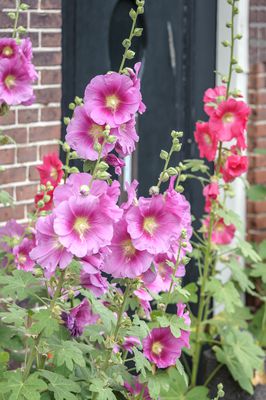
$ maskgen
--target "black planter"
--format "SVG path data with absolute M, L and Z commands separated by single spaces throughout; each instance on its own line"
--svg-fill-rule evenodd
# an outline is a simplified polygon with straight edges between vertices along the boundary
M 266 400 L 266 385 L 257 385 L 254 389 L 254 394 L 250 395 L 240 387 L 236 381 L 234 381 L 227 368 L 224 365 L 215 376 L 212 380 L 208 386 L 210 393 L 210 398 L 214 398 L 217 393 L 217 384 L 222 383 L 224 387 L 225 396 L 224 399 L 227 400 Z M 205 379 L 210 375 L 217 365 L 217 362 L 214 353 L 210 350 L 206 350 L 203 354 L 203 371 Z

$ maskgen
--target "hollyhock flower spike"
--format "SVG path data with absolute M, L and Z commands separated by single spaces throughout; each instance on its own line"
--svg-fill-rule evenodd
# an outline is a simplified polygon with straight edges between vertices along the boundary
M 98 124 L 90 118 L 88 110 L 86 105 L 75 107 L 74 115 L 67 127 L 66 141 L 70 146 L 70 147 L 76 151 L 79 156 L 86 160 L 97 160 L 98 156 L 98 152 L 94 148 L 95 143 L 100 142 L 98 143 L 102 144 L 104 140 L 103 132 L 105 128 L 105 124 Z M 115 143 L 107 143 L 103 146 L 102 155 L 105 156 L 114 149 Z M 113 129 L 111 129 L 110 134 L 113 135 Z
M 236 229 L 234 225 L 232 224 L 226 225 L 223 219 L 221 217 L 214 225 L 212 235 L 212 242 L 219 245 L 226 245 L 231 243 L 234 237 Z M 208 228 L 210 221 L 210 217 L 207 217 L 203 222 L 204 226 Z
M 13 253 L 15 257 L 15 262 L 17 269 L 27 271 L 33 271 L 35 264 L 35 262 L 31 259 L 30 255 L 30 251 L 33 249 L 34 245 L 34 241 L 27 238 L 24 238 L 20 244 L 14 247 L 13 252 Z
M 115 168 L 115 172 L 117 175 L 121 175 L 122 171 L 122 169 L 125 165 L 125 161 L 119 158 L 113 154 L 110 154 L 104 158 L 105 162 L 111 166 L 112 166 Z
M 86 298 L 80 304 L 72 309 L 69 313 L 63 312 L 61 316 L 62 320 L 63 320 L 65 325 L 73 337 L 81 336 L 84 330 L 87 325 L 92 325 L 96 323 L 99 317 L 97 314 L 93 314 L 90 304 Z
M 240 154 L 233 150 L 231 153 L 226 159 L 225 163 L 222 165 L 221 170 L 225 182 L 232 182 L 232 181 L 246 172 L 248 168 L 248 158 L 247 156 L 243 156 Z
M 47 182 L 49 182 L 54 186 L 56 187 L 60 182 L 64 174 L 63 169 L 62 170 L 63 165 L 59 158 L 58 158 L 57 154 L 53 153 L 54 154 L 49 154 L 44 156 L 43 159 L 43 164 L 37 167 L 37 169 L 39 172 L 40 176 L 40 180 L 42 184 L 47 184 Z
M 203 194 L 205 198 L 205 210 L 206 212 L 210 212 L 211 208 L 211 204 L 212 200 L 216 200 L 219 194 L 219 186 L 217 182 L 211 182 L 211 183 L 205 186 L 203 190 Z
M 204 94 L 203 100 L 205 104 L 204 105 L 204 111 L 205 111 L 207 115 L 211 116 L 220 102 L 224 100 L 225 100 L 226 94 L 226 86 L 221 85 L 223 86 L 218 86 L 213 89 L 211 88 L 207 89 Z
M 70 263 L 73 257 L 73 255 L 65 249 L 59 241 L 58 237 L 54 230 L 54 225 L 55 215 L 51 214 L 44 217 L 39 217 L 36 224 L 36 246 L 31 250 L 30 255 L 31 259 L 35 261 L 46 270 L 46 276 L 51 277 L 54 273 L 57 266 L 64 270 Z
M 19 47 L 17 44 L 16 40 L 12 38 L 1 38 L 0 41 L 0 59 L 8 58 L 9 59 L 16 57 L 19 51 Z
M 90 83 L 86 87 L 84 100 L 87 112 L 91 119 L 100 125 L 104 125 L 108 124 L 112 128 L 116 127 L 129 121 L 138 110 L 141 102 L 141 97 L 139 89 L 135 86 L 130 77 L 114 72 L 103 75 L 99 75 L 92 79 Z
M 200 157 L 203 158 L 205 157 L 208 161 L 214 161 L 216 154 L 218 142 L 217 136 L 214 131 L 213 132 L 210 128 L 209 123 L 205 122 L 197 122 L 196 125 L 196 130 L 194 133 L 195 141 L 197 142 L 199 149 L 200 153 Z
M 134 65 L 134 70 L 130 68 L 127 69 L 135 87 L 140 90 L 140 79 L 138 76 L 141 69 L 141 62 L 139 62 Z M 144 103 L 141 100 L 140 105 L 138 111 L 141 114 L 145 112 L 146 111 L 146 107 Z M 142 100 L 142 95 L 141 98 Z
M 47 211 L 52 210 L 53 206 L 53 191 L 48 191 L 47 193 L 43 192 L 38 193 L 36 194 L 34 199 L 35 207 L 39 209 L 41 211 Z M 49 201 L 44 202 L 44 196 L 49 196 Z M 39 207 L 40 202 L 42 202 L 44 203 L 42 207 Z

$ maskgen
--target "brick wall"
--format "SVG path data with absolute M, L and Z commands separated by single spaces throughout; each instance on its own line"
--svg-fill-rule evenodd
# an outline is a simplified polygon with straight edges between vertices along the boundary
M 6 169 L 0 176 L 0 187 L 13 195 L 15 207 L 0 207 L 0 223 L 11 218 L 16 218 L 20 220 L 25 220 L 28 212 L 32 210 L 33 198 L 36 192 L 38 181 L 36 167 L 41 161 L 44 154 L 58 151 L 57 141 L 60 137 L 60 127 L 61 111 L 60 107 L 61 95 L 61 0 L 24 0 L 31 7 L 28 11 L 21 13 L 19 25 L 23 24 L 27 29 L 33 44 L 34 63 L 39 75 L 35 88 L 36 101 L 31 107 L 18 106 L 13 108 L 6 117 L 0 117 L 0 130 L 14 138 L 16 145 L 0 146 L 0 165 L 4 165 Z M 0 37 L 9 36 L 11 32 L 11 23 L 6 14 L 0 11 Z M 16 0 L 0 0 L 0 8 L 4 11 L 12 11 Z
M 265 0 L 250 0 L 250 12 L 249 33 L 250 37 L 249 44 L 249 60 L 250 64 L 249 87 L 249 100 L 252 107 L 252 113 L 251 120 L 248 131 L 249 143 L 249 151 L 258 148 L 266 149 L 266 4 Z M 264 201 L 254 202 L 248 201 L 248 220 L 249 236 L 252 241 L 260 241 L 266 238 L 266 200 Z M 251 184 L 266 184 L 266 155 L 253 155 L 250 161 L 249 180 Z

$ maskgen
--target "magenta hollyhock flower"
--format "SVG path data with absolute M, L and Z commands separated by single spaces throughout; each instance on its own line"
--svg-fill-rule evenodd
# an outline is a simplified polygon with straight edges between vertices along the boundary
M 223 245 L 230 244 L 232 241 L 234 237 L 236 229 L 234 225 L 232 224 L 226 225 L 222 217 L 214 224 L 213 229 L 212 238 L 212 242 L 216 244 Z M 210 219 L 208 216 L 203 222 L 203 226 L 204 224 L 207 228 L 209 227 Z
M 1 227 L 0 228 L 0 249 L 2 249 L 7 252 L 12 252 L 13 247 L 17 245 L 18 245 L 24 235 L 25 229 L 13 219 L 12 219 L 7 222 L 5 226 Z
M 130 353 L 134 353 L 133 352 L 132 348 L 135 347 L 139 346 L 141 343 L 138 337 L 132 336 L 126 336 L 122 345 L 123 348 Z
M 137 203 L 137 197 L 136 193 L 139 183 L 138 181 L 134 179 L 130 185 L 128 182 L 125 182 L 125 184 L 127 195 L 127 201 L 121 204 L 121 208 L 124 210 L 128 210 L 133 203 L 134 201 L 136 205 Z
M 113 234 L 113 221 L 102 208 L 100 200 L 95 196 L 90 194 L 84 198 L 72 197 L 67 201 L 64 201 L 54 209 L 55 216 L 54 227 L 55 231 L 59 238 L 60 243 L 69 251 L 74 255 L 78 257 L 83 257 L 89 254 L 98 252 L 100 248 L 110 244 Z
M 127 211 L 126 218 L 128 225 L 128 232 L 132 238 L 132 242 L 135 248 L 142 251 L 145 250 L 152 254 L 157 254 L 167 252 L 171 244 L 171 240 L 178 237 L 180 233 L 180 218 L 169 206 L 161 194 L 147 199 L 142 197 L 139 200 L 138 206 L 133 206 Z
M 26 64 L 18 57 L 8 59 L 2 59 L 0 65 L 0 101 L 5 103 L 9 105 L 17 105 L 21 103 L 26 102 L 32 98 L 33 96 L 32 80 L 26 67 Z
M 240 176 L 247 171 L 248 167 L 248 158 L 247 156 L 243 156 L 234 151 L 227 157 L 227 158 L 224 164 L 221 169 L 222 175 L 223 173 L 223 178 L 225 182 L 231 182 L 235 179 Z
M 177 306 L 177 315 L 182 318 L 184 319 L 184 322 L 189 328 L 191 324 L 191 320 L 188 311 L 184 312 L 186 307 L 186 305 L 181 303 L 178 303 Z M 181 334 L 179 338 L 178 339 L 183 341 L 183 343 L 182 347 L 185 347 L 190 348 L 189 337 L 190 339 L 190 330 L 187 330 L 181 329 Z
M 174 337 L 169 327 L 163 328 L 153 328 L 150 333 L 147 337 L 143 339 L 143 353 L 146 358 L 151 362 L 155 364 L 159 368 L 166 368 L 170 366 L 175 365 L 176 361 L 181 355 L 181 349 L 184 345 L 182 339 Z
M 246 148 L 244 133 L 245 132 L 249 114 L 250 114 L 250 109 L 246 103 L 242 101 L 238 101 L 230 97 L 228 100 L 221 102 L 211 116 L 209 122 L 210 130 L 214 132 L 218 140 L 223 142 L 225 141 L 229 141 L 235 138 L 237 141 L 238 146 L 242 149 Z
M 153 299 L 151 295 L 143 288 L 140 288 L 136 290 L 135 289 L 134 294 L 137 298 L 145 314 L 147 319 L 150 319 L 151 306 L 150 303 Z
M 123 160 L 115 155 L 116 154 L 108 154 L 104 159 L 105 162 L 111 166 L 112 166 L 115 168 L 115 172 L 117 175 L 121 175 L 122 171 L 122 169 L 125 165 L 125 164 L 124 160 Z
M 111 253 L 106 259 L 101 268 L 104 272 L 112 275 L 113 277 L 118 278 L 123 277 L 134 278 L 140 275 L 144 272 L 150 267 L 153 257 L 145 250 L 141 251 L 136 249 L 128 232 L 127 231 L 127 224 L 124 218 L 114 225 L 114 233 L 110 247 Z
M 98 314 L 93 314 L 90 304 L 86 298 L 80 304 L 72 309 L 69 313 L 64 312 L 60 315 L 70 333 L 74 337 L 81 336 L 86 326 L 95 324 L 99 318 Z
M 13 253 L 15 257 L 15 262 L 17 269 L 27 271 L 33 271 L 35 264 L 35 262 L 31 259 L 30 254 L 30 253 L 33 248 L 35 244 L 33 240 L 26 238 L 24 238 L 21 243 L 14 247 L 13 252 Z
M 223 86 L 218 86 L 212 89 L 212 88 L 207 89 L 204 94 L 203 100 L 204 104 L 204 111 L 205 111 L 207 115 L 211 116 L 214 111 L 219 103 L 224 100 L 225 100 L 226 94 L 226 87 L 222 85 Z
M 217 149 L 218 141 L 217 137 L 214 131 L 210 129 L 209 123 L 207 122 L 197 122 L 196 125 L 196 130 L 194 133 L 195 141 L 197 142 L 199 149 L 201 159 L 205 157 L 208 161 L 213 161 L 215 158 L 216 153 Z
M 117 153 L 124 157 L 131 154 L 135 149 L 136 148 L 136 144 L 139 140 L 139 137 L 137 133 L 135 127 L 136 123 L 135 118 L 136 117 L 133 118 L 127 122 L 120 125 L 116 128 L 114 134 L 117 138 L 118 139 L 115 145 L 115 149 Z
M 40 177 L 40 182 L 43 184 L 47 184 L 48 180 L 53 186 L 57 186 L 60 182 L 64 174 L 63 169 L 62 170 L 63 165 L 58 156 L 56 153 L 52 153 L 54 154 L 48 154 L 43 157 L 43 164 L 39 166 L 37 166 L 37 170 L 39 171 Z
M 141 384 L 138 377 L 134 377 L 134 381 L 131 383 L 125 382 L 124 385 L 125 387 L 131 395 L 133 395 L 136 400 L 142 392 L 142 399 L 147 400 L 151 400 L 147 386 L 145 386 L 144 391 L 143 393 L 143 390 L 144 384 Z
M 66 268 L 70 263 L 73 257 L 71 253 L 65 249 L 59 241 L 58 235 L 54 232 L 54 225 L 55 215 L 51 214 L 44 217 L 39 217 L 36 224 L 36 246 L 32 249 L 30 253 L 30 257 L 38 263 L 41 267 L 46 268 L 47 276 L 51 277 L 54 273 L 58 265 L 62 269 Z
M 20 48 L 22 57 L 23 59 L 26 63 L 26 67 L 30 77 L 33 83 L 38 77 L 38 73 L 36 71 L 34 66 L 31 61 L 33 56 L 32 45 L 30 38 L 25 38 L 21 40 Z
M 91 119 L 87 110 L 87 105 L 76 107 L 73 117 L 67 127 L 67 131 L 66 140 L 70 147 L 76 151 L 79 156 L 85 159 L 92 160 L 97 160 L 98 156 L 98 152 L 94 148 L 95 142 L 103 143 L 104 137 L 103 132 L 105 128 L 105 125 L 98 124 Z M 106 156 L 114 148 L 115 144 L 106 143 L 103 148 L 102 152 L 102 156 Z M 112 130 L 111 128 L 111 134 L 113 134 Z
M 81 262 L 83 269 L 81 270 L 80 277 L 81 285 L 86 288 L 92 291 L 96 297 L 99 297 L 107 291 L 108 287 L 108 283 L 107 279 L 102 276 L 99 270 L 103 262 L 104 256 L 104 252 L 100 251 L 98 254 L 94 254 L 84 257 Z
M 210 212 L 211 208 L 211 204 L 213 200 L 216 200 L 219 194 L 219 186 L 217 182 L 211 182 L 211 183 L 205 186 L 203 190 L 203 194 L 205 198 L 205 210 L 206 212 Z
M 134 65 L 134 69 L 128 68 L 127 69 L 135 87 L 139 90 L 140 90 L 140 78 L 138 77 L 140 69 L 141 69 L 141 62 L 139 62 Z M 141 100 L 138 111 L 141 114 L 145 112 L 146 111 L 146 107 L 144 103 L 142 101 L 142 97 L 141 95 Z
M 1 38 L 0 41 L 0 59 L 5 58 L 13 58 L 17 56 L 19 49 L 19 48 L 15 39 L 11 38 Z
M 99 75 L 92 79 L 85 89 L 85 95 L 84 99 L 87 111 L 89 115 L 97 124 L 102 125 L 108 124 L 111 128 L 116 127 L 129 121 L 138 110 L 141 102 L 141 97 L 139 89 L 135 86 L 130 77 L 114 72 L 103 75 Z

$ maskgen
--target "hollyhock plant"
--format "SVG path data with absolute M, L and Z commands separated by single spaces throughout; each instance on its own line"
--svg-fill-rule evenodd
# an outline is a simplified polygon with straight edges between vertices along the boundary
M 15 246 L 19 244 L 25 232 L 25 230 L 23 226 L 19 224 L 13 219 L 11 219 L 6 223 L 4 227 L 0 227 L 0 248 L 1 250 L 5 250 L 7 252 L 12 252 L 12 250 Z
M 108 283 L 107 278 L 103 277 L 100 272 L 96 269 L 94 268 L 90 268 L 91 272 L 87 272 L 89 268 L 86 268 L 86 270 L 83 269 L 80 274 L 80 282 L 83 287 L 91 291 L 96 297 L 100 297 L 105 293 L 107 292 L 108 288 Z
M 61 316 L 62 320 L 72 336 L 75 337 L 82 335 L 84 330 L 87 325 L 95 324 L 99 317 L 97 314 L 93 314 L 91 307 L 87 299 L 84 299 L 79 305 L 71 309 L 69 313 L 63 312 Z
M 105 161 L 106 161 L 108 165 L 113 166 L 115 168 L 115 172 L 117 175 L 121 175 L 122 171 L 122 169 L 125 165 L 125 162 L 121 159 L 113 154 L 109 154 L 109 155 L 105 157 Z
M 37 167 L 37 169 L 39 172 L 40 176 L 40 180 L 42 184 L 47 184 L 47 182 L 49 182 L 55 187 L 59 184 L 62 178 L 64 173 L 62 167 L 64 166 L 58 157 L 57 154 L 53 153 L 54 154 L 49 154 L 44 156 L 43 159 L 43 164 Z
M 205 210 L 206 212 L 210 212 L 211 208 L 211 202 L 214 200 L 216 200 L 219 194 L 219 186 L 217 182 L 211 182 L 211 183 L 205 186 L 203 190 L 203 194 L 205 198 Z
M 226 225 L 222 217 L 214 223 L 213 230 L 211 238 L 213 243 L 217 244 L 222 245 L 230 244 L 232 241 L 234 237 L 236 229 L 234 225 L 232 224 Z M 210 223 L 210 219 L 208 216 L 203 222 L 204 226 L 208 228 Z
M 237 153 L 233 152 L 226 158 L 226 160 L 224 164 L 221 168 L 222 175 L 225 182 L 231 182 L 238 177 L 242 175 L 247 171 L 248 167 L 248 158 L 247 156 L 243 156 Z
M 117 141 L 115 145 L 115 149 L 117 153 L 124 157 L 131 154 L 135 149 L 136 148 L 136 144 L 139 140 L 138 133 L 137 135 L 136 128 L 136 123 L 135 118 L 133 118 L 127 122 L 123 124 L 122 124 L 115 129 L 115 136 L 117 137 Z
M 132 396 L 135 396 L 131 398 L 135 399 L 138 398 L 141 393 L 142 395 L 143 400 L 151 400 L 151 398 L 149 394 L 148 388 L 139 382 L 139 378 L 138 377 L 134 377 L 134 379 L 133 383 L 131 383 L 125 382 L 124 386 Z
M 26 238 L 24 238 L 21 243 L 14 247 L 13 252 L 13 253 L 15 257 L 15 264 L 17 268 L 17 269 L 27 271 L 33 271 L 34 265 L 35 267 L 35 262 L 31 259 L 30 254 L 30 253 L 34 246 L 34 241 L 30 239 Z
M 108 74 L 96 76 L 86 87 L 84 100 L 87 112 L 91 119 L 100 125 L 105 125 L 107 124 L 112 128 L 116 127 L 127 122 L 132 119 L 132 117 L 139 109 L 141 101 L 141 97 L 139 88 L 135 86 L 131 79 L 127 76 L 114 72 Z
M 35 207 L 39 209 L 41 211 L 47 211 L 52 210 L 53 206 L 53 192 L 52 190 L 45 193 L 46 192 L 41 192 L 36 194 L 34 199 Z M 46 200 L 49 199 L 48 201 L 44 202 L 44 199 L 46 195 Z M 44 205 L 40 206 L 41 203 L 39 202 L 43 202 L 43 204 Z
M 141 343 L 138 337 L 132 336 L 126 336 L 122 345 L 125 350 L 132 354 L 133 352 L 132 348 L 134 347 L 138 347 Z
M 225 100 L 226 94 L 226 86 L 221 85 L 214 88 L 215 89 L 210 88 L 205 91 L 203 99 L 204 105 L 204 111 L 205 111 L 207 115 L 211 116 L 221 101 Z
M 216 133 L 212 130 L 210 128 L 209 123 L 201 122 L 197 122 L 196 125 L 196 130 L 194 133 L 195 140 L 199 147 L 200 155 L 201 159 L 205 157 L 208 161 L 214 161 L 217 150 L 218 139 Z
M 11 38 L 1 38 L 0 41 L 0 59 L 7 58 L 15 58 L 19 51 L 19 47 L 15 39 Z

